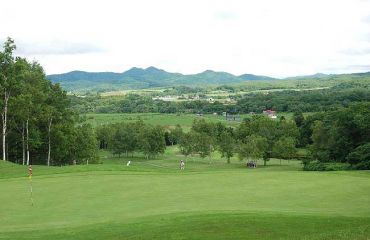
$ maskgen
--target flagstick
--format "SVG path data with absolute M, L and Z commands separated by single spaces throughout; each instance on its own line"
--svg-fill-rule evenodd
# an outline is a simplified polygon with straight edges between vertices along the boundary
M 33 166 L 29 165 L 28 170 L 29 174 L 29 178 L 30 192 L 31 203 L 32 207 L 34 204 L 33 197 L 33 193 L 32 178 L 32 167 Z
M 30 176 L 29 180 L 30 178 L 30 191 L 31 205 L 33 206 L 34 205 L 33 196 L 33 191 L 32 180 L 32 176 Z

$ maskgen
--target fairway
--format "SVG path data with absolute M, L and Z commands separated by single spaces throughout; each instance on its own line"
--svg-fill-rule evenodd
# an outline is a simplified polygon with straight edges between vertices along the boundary
M 128 159 L 108 158 L 100 165 L 56 167 L 35 166 L 33 181 L 35 206 L 31 207 L 28 178 L 24 177 L 26 170 L 23 166 L 1 163 L 0 168 L 0 203 L 0 239 L 203 239 L 370 239 L 370 175 L 368 171 L 346 172 L 301 172 L 299 162 L 293 161 L 279 165 L 279 161 L 273 159 L 266 168 L 262 166 L 255 169 L 248 169 L 235 159 L 232 164 L 226 164 L 217 155 L 213 163 L 196 157 L 188 161 L 186 171 L 180 172 L 177 168 L 179 156 L 175 156 L 176 148 L 169 148 L 167 153 L 157 159 L 146 161 L 134 158 L 132 166 L 128 167 L 124 164 Z

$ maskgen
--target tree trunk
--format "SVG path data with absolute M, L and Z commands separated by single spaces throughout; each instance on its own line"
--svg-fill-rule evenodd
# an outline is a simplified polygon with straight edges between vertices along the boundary
M 51 150 L 51 132 L 52 118 L 49 119 L 48 130 L 48 150 L 47 165 L 50 166 L 50 162 Z
M 6 146 L 6 159 L 9 159 L 9 144 L 7 141 Z
M 27 160 L 27 165 L 30 165 L 30 161 L 29 146 L 29 119 L 27 119 L 26 122 L 26 144 Z
M 26 161 L 25 152 L 25 125 L 23 121 L 22 123 L 22 165 L 25 165 L 25 159 Z
M 6 161 L 6 143 L 7 125 L 7 118 L 8 106 L 8 102 L 10 94 L 6 91 L 4 93 L 4 106 L 2 116 L 2 132 L 3 156 L 3 160 Z
M 212 156 L 211 158 L 212 151 L 212 147 L 213 146 L 209 145 L 209 152 L 210 150 L 209 155 L 209 159 L 210 163 L 209 161 L 210 165 L 212 162 Z
M 264 166 L 266 166 L 267 160 L 264 159 Z

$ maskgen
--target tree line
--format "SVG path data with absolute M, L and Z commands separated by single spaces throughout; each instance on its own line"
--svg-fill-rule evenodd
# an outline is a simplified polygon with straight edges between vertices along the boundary
M 24 58 L 13 56 L 16 46 L 13 40 L 8 38 L 4 44 L 2 51 L 0 51 L 0 103 L 2 134 L 2 159 L 24 164 L 35 164 L 56 165 L 72 163 L 73 161 L 80 162 L 90 161 L 95 162 L 98 160 L 95 133 L 92 127 L 79 122 L 78 115 L 70 109 L 70 100 L 65 91 L 64 92 L 58 84 L 52 84 L 46 77 L 42 66 L 36 62 L 31 62 Z
M 311 153 L 311 159 L 304 162 L 307 169 L 313 168 L 314 169 L 325 170 L 325 163 L 345 163 L 349 164 L 351 169 L 370 169 L 370 102 L 353 104 L 346 108 L 341 108 L 331 111 L 318 113 L 304 118 L 302 113 L 295 113 L 294 118 L 300 132 L 298 143 L 299 147 L 307 147 Z M 310 160 L 317 160 L 312 162 Z
M 144 154 L 147 159 L 155 157 L 159 154 L 163 154 L 166 148 L 165 131 L 163 127 L 146 124 L 142 121 L 138 121 L 133 123 L 128 123 L 124 122 L 120 123 L 104 125 L 97 127 L 97 139 L 100 144 L 100 148 L 109 150 L 120 157 L 122 155 L 127 156 L 132 155 L 136 152 L 140 152 Z
M 218 151 L 228 164 L 231 158 L 235 156 L 240 160 L 247 161 L 259 159 L 263 160 L 265 166 L 270 158 L 285 159 L 298 159 L 303 160 L 305 170 L 331 170 L 324 166 L 329 163 L 347 164 L 352 169 L 370 169 L 370 127 L 368 119 L 370 119 L 370 103 L 358 103 L 345 108 L 341 108 L 331 111 L 318 113 L 304 117 L 302 112 L 295 112 L 292 120 L 283 119 L 274 120 L 265 116 L 255 115 L 251 118 L 244 119 L 237 127 L 230 127 L 220 122 L 208 122 L 203 119 L 195 119 L 189 131 L 184 131 L 179 125 L 171 129 L 145 124 L 141 121 L 130 123 L 123 123 L 104 125 L 97 128 L 98 138 L 101 148 L 107 148 L 114 154 L 128 156 L 136 152 L 141 152 L 148 158 L 164 153 L 166 146 L 177 144 L 180 152 L 187 158 L 193 155 L 198 155 L 203 158 L 208 158 L 212 164 L 214 152 Z M 298 152 L 298 148 L 305 148 L 308 153 L 304 155 Z M 337 165 L 341 168 L 347 165 Z
M 97 136 L 100 143 L 100 148 L 104 148 L 119 156 L 131 156 L 136 152 L 142 152 L 148 159 L 164 152 L 167 145 L 178 145 L 180 151 L 186 158 L 190 155 L 198 155 L 203 158 L 208 157 L 211 164 L 214 151 L 219 151 L 229 164 L 232 156 L 237 155 L 240 160 L 263 159 L 265 164 L 272 157 L 284 159 L 289 159 L 296 156 L 296 145 L 299 131 L 294 121 L 283 120 L 279 121 L 275 121 L 269 118 L 262 116 L 256 116 L 251 119 L 247 119 L 235 129 L 220 122 L 214 123 L 205 121 L 204 119 L 196 119 L 193 123 L 190 131 L 186 132 L 178 125 L 174 128 L 170 129 L 164 129 L 163 127 L 146 124 L 141 121 L 133 122 L 126 122 L 104 125 L 97 127 Z

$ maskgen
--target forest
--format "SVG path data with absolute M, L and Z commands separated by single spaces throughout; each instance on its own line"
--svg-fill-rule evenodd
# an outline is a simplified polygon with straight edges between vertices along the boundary
M 14 51 L 16 47 L 13 40 L 9 38 L 4 45 L 3 51 L 0 52 L 0 98 L 2 136 L 2 158 L 4 161 L 9 160 L 23 165 L 28 164 L 61 165 L 84 161 L 94 162 L 98 160 L 95 135 L 92 127 L 79 121 L 79 115 L 70 109 L 70 99 L 67 94 L 58 84 L 54 84 L 47 80 L 42 66 L 36 62 L 31 62 L 24 58 L 14 56 Z

